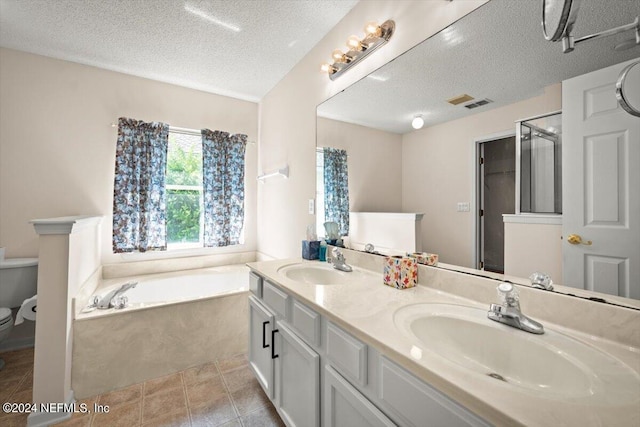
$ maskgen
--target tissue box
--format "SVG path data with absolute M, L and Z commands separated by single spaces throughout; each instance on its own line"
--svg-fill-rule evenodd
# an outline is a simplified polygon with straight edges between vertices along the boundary
M 309 260 L 318 260 L 319 256 L 320 241 L 312 241 L 302 240 L 302 258 Z
M 417 263 L 432 266 L 437 266 L 438 262 L 438 254 L 425 253 L 423 252 L 421 253 L 414 253 L 407 255 L 410 257 L 415 259 Z
M 416 286 L 418 279 L 418 274 L 417 263 L 414 258 L 397 256 L 390 257 L 385 257 L 383 275 L 384 284 L 399 289 L 403 289 Z

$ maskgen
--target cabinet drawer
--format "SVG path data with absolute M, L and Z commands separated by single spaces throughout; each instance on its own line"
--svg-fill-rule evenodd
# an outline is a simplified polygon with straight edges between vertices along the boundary
M 287 311 L 288 295 L 284 292 L 280 290 L 273 285 L 269 282 L 265 280 L 263 283 L 263 292 L 262 298 L 265 304 L 270 308 L 277 314 L 283 318 L 287 319 Z
M 249 282 L 250 292 L 251 292 L 259 298 L 262 298 L 262 288 L 263 284 L 262 281 L 263 279 L 255 273 L 251 272 L 250 275 L 250 284 Z
M 367 346 L 341 329 L 337 326 L 329 322 L 327 325 L 327 355 L 334 365 L 346 376 L 363 386 L 367 384 Z
M 432 425 L 439 425 L 451 427 L 482 426 L 490 426 L 486 422 L 435 389 L 419 380 L 383 356 L 380 356 L 380 373 L 379 398 L 392 414 L 402 420 L 402 424 L 419 427 L 425 425 L 425 420 L 429 420 Z
M 291 323 L 293 326 L 307 342 L 314 346 L 318 347 L 320 343 L 320 329 L 321 321 L 320 323 L 321 316 L 316 312 L 295 300 L 294 299 L 291 316 Z

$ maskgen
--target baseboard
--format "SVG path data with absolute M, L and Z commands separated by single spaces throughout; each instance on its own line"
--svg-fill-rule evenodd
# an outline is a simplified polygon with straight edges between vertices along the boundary
M 71 411 L 49 412 L 36 412 L 30 413 L 27 419 L 27 427 L 46 427 L 70 419 L 73 414 L 73 408 Z M 74 392 L 71 390 L 70 394 L 65 406 L 72 407 L 75 402 Z

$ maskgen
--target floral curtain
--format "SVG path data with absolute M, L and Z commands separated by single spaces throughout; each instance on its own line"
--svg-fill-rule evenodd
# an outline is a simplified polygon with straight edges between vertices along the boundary
M 165 183 L 169 125 L 157 122 L 148 123 L 128 118 L 119 118 L 115 168 L 113 215 L 113 237 L 112 241 L 114 253 L 155 250 L 166 250 Z
M 323 148 L 324 160 L 324 180 L 325 190 L 324 194 L 325 212 L 325 221 L 331 221 L 335 222 L 339 225 L 340 233 L 342 236 L 348 235 L 349 227 L 349 199 L 348 182 L 347 153 L 345 150 L 326 147 Z
M 203 190 L 204 212 L 204 247 L 235 245 L 240 243 L 244 224 L 244 177 L 245 155 L 247 136 L 240 134 L 232 135 L 226 132 L 202 129 L 203 153 Z

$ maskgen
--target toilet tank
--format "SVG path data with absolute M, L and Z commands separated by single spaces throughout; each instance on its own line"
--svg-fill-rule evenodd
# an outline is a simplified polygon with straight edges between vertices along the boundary
M 37 278 L 38 258 L 10 258 L 0 261 L 0 307 L 14 308 L 20 306 L 24 300 L 33 296 L 37 293 Z

